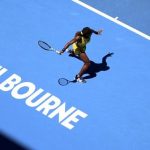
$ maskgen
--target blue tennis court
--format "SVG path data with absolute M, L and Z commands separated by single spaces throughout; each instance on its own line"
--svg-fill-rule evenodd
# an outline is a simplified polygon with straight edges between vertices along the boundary
M 109 12 L 100 9 L 100 4 L 107 6 L 102 3 L 94 1 L 92 5 L 87 1 L 80 1 L 90 7 L 84 7 L 73 1 L 63 0 L 47 1 L 37 0 L 23 1 L 15 0 L 11 1 L 7 0 L 0 0 L 0 14 L 1 18 L 0 29 L 1 36 L 0 45 L 0 118 L 0 133 L 10 139 L 15 143 L 26 149 L 43 150 L 50 150 L 48 149 L 58 150 L 62 149 L 69 150 L 150 150 L 150 137 L 149 133 L 150 127 L 150 108 L 149 110 L 150 76 L 149 66 L 150 62 L 150 52 L 149 29 L 147 26 L 142 27 L 135 23 L 129 25 L 143 32 L 146 36 L 144 37 L 102 16 L 88 8 L 94 8 L 110 15 Z M 76 31 L 80 31 L 84 26 L 88 26 L 96 30 L 103 29 L 103 33 L 99 36 L 93 35 L 91 41 L 87 46 L 87 53 L 92 63 L 97 69 L 94 76 L 84 75 L 87 81 L 85 84 L 77 83 L 70 83 L 66 86 L 61 86 L 57 83 L 59 78 L 65 78 L 72 80 L 79 71 L 83 64 L 81 61 L 73 57 L 69 57 L 67 53 L 58 56 L 56 53 L 42 50 L 38 45 L 38 40 L 42 40 L 48 43 L 56 49 L 61 50 L 67 42 L 73 38 Z M 150 18 L 144 18 L 142 23 L 146 24 Z M 105 57 L 109 52 L 114 54 L 110 57 Z M 149 12 L 146 8 L 146 16 L 149 16 Z M 112 17 L 121 17 L 118 13 Z M 103 63 L 104 57 L 106 62 L 105 67 Z M 128 19 L 122 20 L 127 24 Z M 109 10 L 114 8 L 112 4 Z M 119 2 L 120 8 L 123 6 Z M 147 6 L 150 2 L 146 1 Z M 143 3 L 138 0 L 137 3 Z

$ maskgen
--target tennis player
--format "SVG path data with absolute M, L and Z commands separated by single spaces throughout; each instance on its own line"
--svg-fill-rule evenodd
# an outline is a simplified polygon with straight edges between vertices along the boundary
M 67 43 L 64 47 L 60 52 L 60 54 L 64 53 L 69 46 L 72 45 L 73 49 L 71 50 L 70 51 L 71 55 L 78 55 L 81 60 L 82 60 L 84 64 L 80 71 L 75 77 L 75 78 L 78 82 L 85 83 L 86 81 L 82 76 L 89 67 L 90 65 L 90 61 L 86 53 L 86 46 L 88 42 L 89 44 L 91 37 L 91 36 L 93 33 L 99 35 L 101 34 L 103 30 L 100 30 L 96 31 L 88 27 L 84 27 L 81 31 L 76 32 L 75 37 Z

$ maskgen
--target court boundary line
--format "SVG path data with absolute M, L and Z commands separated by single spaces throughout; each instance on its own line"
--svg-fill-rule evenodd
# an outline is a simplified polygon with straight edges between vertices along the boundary
M 117 17 L 115 18 L 112 17 L 104 13 L 99 10 L 98 10 L 91 6 L 85 3 L 80 1 L 81 0 L 71 0 L 74 2 L 90 10 L 103 17 L 121 26 L 139 35 L 143 37 L 148 40 L 150 40 L 150 36 L 149 36 L 142 32 L 124 23 L 118 20 L 117 21 Z

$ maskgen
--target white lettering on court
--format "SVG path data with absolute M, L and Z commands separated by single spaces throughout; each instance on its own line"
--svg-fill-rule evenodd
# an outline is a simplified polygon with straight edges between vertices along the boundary
M 2 82 L 0 84 L 0 90 L 4 92 L 10 92 L 11 96 L 15 99 L 19 99 L 19 100 L 23 99 L 25 100 L 25 104 L 30 107 L 35 108 L 35 110 L 46 116 L 48 117 L 46 118 L 52 119 L 55 117 L 59 118 L 58 119 L 58 123 L 66 128 L 71 130 L 72 129 L 76 126 L 74 125 L 77 124 L 81 118 L 85 118 L 89 115 L 88 114 L 72 106 L 66 110 L 66 103 L 61 101 L 62 100 L 48 92 L 47 93 L 41 88 L 37 89 L 35 84 L 30 82 L 23 82 L 21 77 L 20 76 L 16 74 L 12 74 Z M 5 67 L 0 66 L 0 76 L 4 76 L 7 72 L 8 74 L 8 69 L 4 68 Z

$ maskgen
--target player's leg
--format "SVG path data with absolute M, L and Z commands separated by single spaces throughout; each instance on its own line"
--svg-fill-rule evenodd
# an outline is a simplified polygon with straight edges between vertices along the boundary
M 86 53 L 80 53 L 80 55 L 79 55 L 81 60 L 85 63 L 84 64 L 79 73 L 76 77 L 78 80 L 78 78 L 81 79 L 81 82 L 85 82 L 85 81 L 82 77 L 82 76 L 89 67 L 90 65 L 90 61 Z

